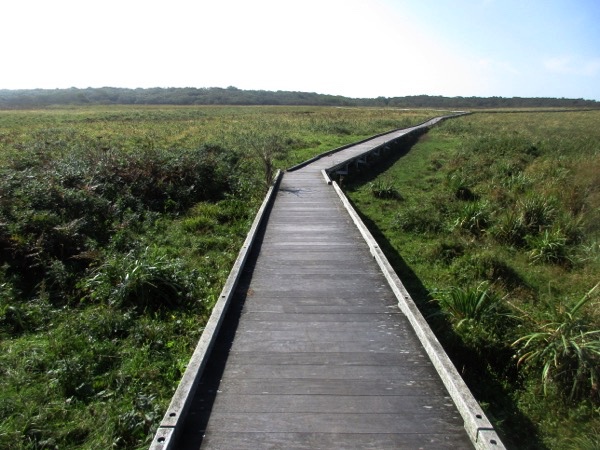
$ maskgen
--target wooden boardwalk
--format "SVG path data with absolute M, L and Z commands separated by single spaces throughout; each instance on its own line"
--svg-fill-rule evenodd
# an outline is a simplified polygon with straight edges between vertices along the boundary
M 284 174 L 274 201 L 247 262 L 185 420 L 176 449 L 371 449 L 402 448 L 413 449 L 474 448 L 460 414 L 407 318 L 398 307 L 398 300 L 334 189 L 325 182 L 322 171 L 394 137 L 386 136 L 320 159 L 298 170 Z

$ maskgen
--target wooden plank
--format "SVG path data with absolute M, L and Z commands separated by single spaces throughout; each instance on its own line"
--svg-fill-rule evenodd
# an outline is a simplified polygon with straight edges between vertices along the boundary
M 346 343 L 373 342 L 385 340 L 392 351 L 402 351 L 403 348 L 409 345 L 414 347 L 419 342 L 415 339 L 411 339 L 411 335 L 407 329 L 396 329 L 392 331 L 383 331 L 373 328 L 368 331 L 363 331 L 359 336 L 354 329 L 347 327 L 343 329 L 334 330 L 330 328 L 326 330 L 274 330 L 254 329 L 246 331 L 241 331 L 236 334 L 236 339 L 249 344 L 265 342 L 313 342 L 317 339 L 323 343 Z
M 406 351 L 400 351 L 394 350 L 387 352 L 347 352 L 343 353 L 337 352 L 287 352 L 283 353 L 242 351 L 232 350 L 225 357 L 229 357 L 237 363 L 245 365 L 260 365 L 264 364 L 271 365 L 325 365 L 330 366 L 334 365 L 343 366 L 365 365 L 374 366 L 394 366 L 402 364 L 415 364 L 415 363 L 427 365 L 431 364 L 424 352 Z
M 333 433 L 254 433 L 225 433 L 219 436 L 209 436 L 206 441 L 206 446 L 210 448 L 233 448 L 241 450 L 256 450 L 256 441 L 261 443 L 260 448 L 266 450 L 294 449 L 301 450 L 328 449 L 339 448 L 351 450 L 358 450 L 371 449 L 375 450 L 388 449 L 404 449 L 441 450 L 463 448 L 469 448 L 469 442 L 465 440 L 464 433 L 445 434 L 387 433 L 383 434 Z
M 244 321 L 250 323 L 251 321 L 260 322 L 264 322 L 275 321 L 283 323 L 295 322 L 305 324 L 317 322 L 328 323 L 363 323 L 368 322 L 370 327 L 388 324 L 391 325 L 396 321 L 393 317 L 402 315 L 402 312 L 392 311 L 375 314 L 365 313 L 333 313 L 329 314 L 291 313 L 248 312 L 244 314 Z
M 416 365 L 400 366 L 366 366 L 362 365 L 350 366 L 310 365 L 239 365 L 229 360 L 222 379 L 249 379 L 253 378 L 268 379 L 296 379 L 300 378 L 306 380 L 316 379 L 343 380 L 352 380 L 356 379 L 375 380 L 380 379 L 384 380 L 393 379 L 407 382 L 417 380 L 437 379 L 435 371 L 431 366 Z M 315 348 L 320 346 L 315 342 Z
M 414 354 L 412 345 L 405 344 L 401 347 L 388 345 L 381 342 L 377 337 L 373 338 L 371 342 L 354 340 L 355 341 L 328 340 L 317 342 L 311 339 L 301 339 L 295 340 L 291 339 L 279 340 L 262 340 L 258 337 L 253 337 L 252 334 L 239 335 L 246 341 L 235 346 L 231 349 L 236 352 L 269 353 L 298 353 L 302 352 L 313 353 L 321 352 L 324 353 L 350 353 L 354 354 L 361 353 L 388 353 L 397 352 L 405 355 Z M 417 363 L 406 360 L 402 363 L 409 365 Z M 336 337 L 344 336 L 344 333 L 338 333 Z M 362 365 L 369 365 L 368 359 Z M 323 350 L 328 348 L 330 352 Z M 256 356 L 260 361 L 260 355 Z
M 358 414 L 396 414 L 400 420 L 403 415 L 411 417 L 418 416 L 426 419 L 436 415 L 438 410 L 447 410 L 454 414 L 454 404 L 447 398 L 436 396 L 415 395 L 395 396 L 354 396 L 306 395 L 282 394 L 258 394 L 244 395 L 237 393 L 230 393 L 222 392 L 216 395 L 215 408 L 224 413 L 304 413 L 333 414 L 341 411 L 345 414 L 353 413 Z M 404 414 L 398 414 L 401 410 Z
M 401 417 L 397 414 L 358 414 L 340 412 L 334 413 L 254 413 L 250 414 L 240 413 L 229 413 L 213 410 L 209 421 L 219 423 L 219 432 L 267 432 L 271 433 L 284 432 L 304 432 L 309 429 L 314 433 L 415 433 L 425 434 L 434 431 L 438 433 L 449 433 L 464 432 L 460 418 L 456 412 L 451 421 L 440 421 L 439 416 L 425 416 L 407 411 Z M 260 443 L 256 442 L 257 448 L 260 448 Z M 209 425 L 207 433 L 211 430 Z
M 322 379 L 314 379 L 309 383 L 304 379 L 291 379 L 245 379 L 205 380 L 200 384 L 205 393 L 209 392 L 213 394 L 217 391 L 225 393 L 245 395 L 260 394 L 314 395 L 335 397 L 336 396 L 371 396 L 375 392 L 380 396 L 408 396 L 412 395 L 435 396 L 442 398 L 451 404 L 451 400 L 437 379 L 419 380 L 399 380 L 391 379 L 361 380 L 357 379 L 347 380 L 342 383 L 338 380 Z
M 296 301 L 297 302 L 288 301 L 284 303 L 279 301 L 275 301 L 271 302 L 265 301 L 263 296 L 263 301 L 258 301 L 254 303 L 251 301 L 246 301 L 244 308 L 244 312 L 265 312 L 288 313 L 326 314 L 337 313 L 342 313 L 347 310 L 347 306 L 338 304 L 334 305 L 330 304 L 315 304 Z M 353 308 L 354 313 L 375 313 L 381 310 L 381 304 L 364 304 Z M 391 310 L 397 307 L 395 306 L 388 306 Z
M 247 318 L 237 326 L 240 333 L 249 330 L 255 330 L 257 326 L 262 330 L 301 330 L 342 331 L 351 329 L 354 332 L 359 334 L 366 331 L 370 331 L 376 329 L 385 332 L 393 332 L 397 329 L 403 327 L 394 320 L 382 320 L 375 323 L 367 321 L 337 321 L 333 320 L 327 321 L 294 321 L 276 320 L 279 315 L 269 314 L 270 320 L 255 320 L 253 324 Z M 325 316 L 323 314 L 318 314 L 317 317 Z M 293 316 L 299 316 L 297 313 Z

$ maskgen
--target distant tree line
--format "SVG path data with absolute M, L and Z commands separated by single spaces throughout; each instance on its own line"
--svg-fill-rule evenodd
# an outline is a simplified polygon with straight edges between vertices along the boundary
M 491 108 L 556 107 L 599 108 L 600 103 L 594 100 L 557 98 L 451 97 L 422 95 L 398 97 L 356 98 L 304 92 L 285 91 L 243 90 L 231 86 L 227 88 L 212 87 L 208 88 L 163 88 L 133 89 L 108 87 L 98 88 L 89 88 L 10 90 L 0 90 L 0 109 L 41 107 L 55 105 L 215 105 L 289 105 L 322 106 L 355 106 L 417 108 Z

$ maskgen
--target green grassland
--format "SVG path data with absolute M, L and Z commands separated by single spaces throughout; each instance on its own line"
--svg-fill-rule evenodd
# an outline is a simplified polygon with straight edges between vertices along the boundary
M 417 124 L 438 113 L 387 109 L 304 107 L 169 107 L 100 106 L 0 112 L 0 449 L 146 448 L 170 400 L 264 194 L 268 178 L 276 168 L 288 167 L 329 149 L 390 129 Z
M 409 152 L 393 161 L 344 181 L 345 190 L 384 247 L 394 267 L 438 335 L 465 379 L 496 425 L 509 448 L 598 449 L 600 444 L 600 307 L 600 111 L 576 112 L 549 112 L 478 113 L 446 121 L 422 136 Z

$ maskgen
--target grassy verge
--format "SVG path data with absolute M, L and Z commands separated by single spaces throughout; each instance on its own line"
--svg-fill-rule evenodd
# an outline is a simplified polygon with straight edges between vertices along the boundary
M 597 448 L 600 419 L 598 380 L 600 363 L 600 320 L 598 312 L 600 261 L 600 126 L 600 112 L 477 114 L 450 120 L 424 135 L 411 151 L 396 162 L 346 184 L 347 193 L 369 223 L 405 284 L 432 324 L 465 379 L 511 448 Z
M 263 196 L 268 172 L 297 163 L 321 152 L 390 129 L 415 124 L 435 114 L 427 111 L 409 112 L 388 109 L 240 107 L 97 107 L 23 111 L 0 111 L 0 449 L 146 448 L 167 406 Z

